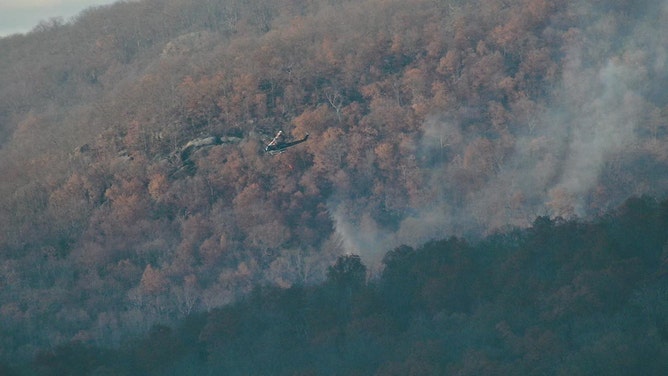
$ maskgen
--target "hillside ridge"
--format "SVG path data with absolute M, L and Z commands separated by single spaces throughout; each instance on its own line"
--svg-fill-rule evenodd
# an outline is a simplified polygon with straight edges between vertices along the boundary
M 520 0 L 400 0 L 214 0 L 205 2 L 141 0 L 88 9 L 68 22 L 53 20 L 26 34 L 0 38 L 0 247 L 0 313 L 10 330 L 0 333 L 0 359 L 30 359 L 36 351 L 74 341 L 113 348 L 161 323 L 166 324 L 237 301 L 259 285 L 311 285 L 327 280 L 327 270 L 342 254 L 357 254 L 372 273 L 379 273 L 385 253 L 402 245 L 418 248 L 432 240 L 455 236 L 472 242 L 498 232 L 531 227 L 537 218 L 591 219 L 617 208 L 631 196 L 667 197 L 668 181 L 668 100 L 666 96 L 667 8 L 664 1 L 615 2 Z M 307 142 L 275 157 L 263 154 L 266 139 L 281 130 L 292 139 L 310 134 Z M 211 144 L 192 147 L 213 136 Z

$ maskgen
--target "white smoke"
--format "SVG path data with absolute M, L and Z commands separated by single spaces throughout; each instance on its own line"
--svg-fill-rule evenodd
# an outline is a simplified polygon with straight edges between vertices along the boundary
M 576 80 L 587 85 L 582 96 L 566 88 L 562 95 L 572 122 L 567 125 L 569 141 L 564 158 L 561 177 L 555 185 L 549 188 L 551 212 L 555 215 L 570 215 L 585 216 L 589 213 L 586 208 L 585 199 L 587 195 L 596 185 L 602 168 L 609 158 L 631 146 L 636 141 L 634 133 L 642 107 L 642 99 L 636 91 L 634 69 L 615 59 L 611 59 L 597 74 L 590 78 L 578 72 L 567 72 L 567 80 Z M 565 197 L 568 202 L 562 202 Z
M 344 252 L 349 253 L 356 254 L 362 257 L 368 265 L 374 265 L 379 263 L 387 250 L 394 246 L 395 235 L 381 228 L 369 215 L 365 214 L 352 213 L 355 203 L 351 200 L 332 200 L 328 204 L 330 211 L 330 216 L 334 222 L 335 230 L 342 242 Z
M 560 83 L 542 98 L 529 98 L 530 105 L 525 119 L 515 119 L 514 130 L 524 128 L 525 132 L 514 134 L 508 152 L 498 150 L 495 171 L 472 190 L 461 189 L 455 181 L 465 158 L 466 147 L 481 137 L 468 131 L 468 123 L 479 121 L 481 109 L 464 108 L 452 113 L 435 115 L 425 121 L 418 150 L 425 202 L 406 213 L 395 230 L 384 229 L 367 216 L 342 208 L 356 205 L 353 198 L 345 204 L 330 202 L 332 218 L 347 248 L 368 260 L 378 261 L 380 255 L 401 244 L 417 246 L 429 240 L 452 236 L 477 236 L 506 227 L 529 227 L 537 216 L 587 217 L 616 206 L 631 195 L 645 193 L 642 182 L 617 182 L 610 175 L 602 182 L 601 176 L 611 165 L 626 166 L 634 164 L 633 152 L 639 148 L 638 133 L 647 110 L 648 95 L 665 95 L 666 68 L 668 61 L 668 0 L 662 6 L 637 17 L 638 23 L 627 27 L 628 32 L 610 31 L 605 21 L 594 22 L 591 26 L 583 25 L 580 34 L 565 48 Z M 600 42 L 601 29 L 606 30 L 618 39 Z M 615 195 L 605 190 L 611 185 L 615 187 Z

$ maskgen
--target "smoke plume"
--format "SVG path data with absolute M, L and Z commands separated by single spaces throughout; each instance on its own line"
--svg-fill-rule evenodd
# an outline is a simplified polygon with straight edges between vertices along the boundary
M 564 49 L 559 84 L 549 90 L 543 98 L 529 98 L 534 108 L 524 119 L 517 119 L 512 129 L 519 129 L 505 150 L 497 151 L 494 170 L 484 176 L 464 176 L 470 180 L 480 179 L 485 183 L 462 187 L 462 166 L 466 167 L 466 151 L 468 146 L 480 141 L 480 135 L 467 133 L 466 125 L 478 120 L 480 108 L 461 108 L 454 112 L 433 115 L 424 122 L 417 153 L 426 197 L 431 197 L 424 205 L 412 208 L 404 215 L 396 229 L 388 230 L 371 219 L 345 210 L 356 202 L 348 198 L 330 202 L 331 214 L 347 249 L 359 253 L 369 262 L 375 262 L 388 250 L 401 244 L 415 246 L 431 239 L 439 239 L 453 235 L 477 237 L 507 227 L 527 227 L 539 216 L 571 218 L 595 215 L 618 205 L 629 196 L 667 190 L 642 177 L 633 175 L 633 166 L 640 164 L 637 151 L 641 148 L 648 103 L 664 106 L 668 36 L 668 1 L 660 6 L 649 6 L 636 22 L 625 25 L 610 25 L 611 20 L 603 16 L 582 27 Z

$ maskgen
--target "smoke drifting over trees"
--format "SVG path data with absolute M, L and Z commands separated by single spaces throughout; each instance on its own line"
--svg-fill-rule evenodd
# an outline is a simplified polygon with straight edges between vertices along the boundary
M 0 355 L 6 358 L 27 358 L 38 349 L 73 340 L 113 347 L 151 327 L 234 301 L 262 283 L 284 287 L 321 282 L 339 255 L 355 252 L 376 276 L 386 251 L 405 244 L 416 248 L 430 240 L 456 236 L 472 239 L 533 224 L 537 216 L 571 219 L 596 216 L 616 207 L 629 197 L 645 194 L 663 197 L 668 190 L 668 98 L 666 94 L 668 51 L 668 2 L 512 0 L 442 1 L 251 0 L 179 1 L 142 0 L 89 9 L 70 21 L 45 21 L 28 34 L 0 38 L 0 313 L 12 330 L 0 333 Z M 309 141 L 273 158 L 262 154 L 263 145 L 279 128 L 295 139 L 310 133 Z
M 554 17 L 533 35 L 524 37 L 532 48 L 521 46 L 519 67 L 497 67 L 484 83 L 503 93 L 486 92 L 489 103 L 478 97 L 427 116 L 420 128 L 421 134 L 412 151 L 418 156 L 416 164 L 425 189 L 433 188 L 430 199 L 422 205 L 412 206 L 395 232 L 372 224 L 362 234 L 350 234 L 351 225 L 339 215 L 335 216 L 340 234 L 362 253 L 378 251 L 402 244 L 416 245 L 444 234 L 475 235 L 510 226 L 526 227 L 539 215 L 570 218 L 597 215 L 618 205 L 629 196 L 647 193 L 661 195 L 665 191 L 666 171 L 664 165 L 648 182 L 646 153 L 654 149 L 651 133 L 665 135 L 666 128 L 664 83 L 668 42 L 656 36 L 666 32 L 667 4 L 636 4 L 631 19 L 616 18 L 613 10 L 597 7 L 586 2 L 570 2 L 567 7 L 570 17 L 580 16 L 562 36 L 554 34 L 565 16 Z M 515 15 L 505 24 L 490 30 L 492 40 L 503 37 L 495 35 L 522 24 Z M 476 54 L 490 53 L 484 39 L 476 47 Z M 460 67 L 458 80 L 465 79 L 466 67 Z M 490 122 L 493 129 L 480 129 L 480 122 Z M 366 217 L 358 216 L 352 221 L 361 226 Z M 447 53 L 440 64 L 451 63 Z M 558 47 L 548 44 L 557 39 L 561 42 Z M 556 3 L 552 9 L 562 7 L 565 3 Z
M 668 239 L 668 203 L 646 198 L 630 199 L 605 217 L 592 222 L 537 219 L 531 228 L 490 236 L 475 244 L 456 238 L 429 242 L 416 249 L 404 245 L 387 253 L 383 260 L 384 270 L 375 278 L 367 280 L 367 269 L 358 255 L 341 256 L 328 268 L 325 282 L 314 285 L 295 285 L 290 287 L 258 286 L 240 301 L 206 312 L 192 314 L 172 325 L 155 325 L 142 337 L 111 350 L 76 340 L 38 353 L 32 362 L 19 367 L 27 374 L 199 375 L 203 374 L 256 375 L 332 374 L 337 375 L 453 374 L 464 375 L 527 374 L 571 375 L 616 373 L 658 375 L 668 367 L 668 336 L 665 244 Z

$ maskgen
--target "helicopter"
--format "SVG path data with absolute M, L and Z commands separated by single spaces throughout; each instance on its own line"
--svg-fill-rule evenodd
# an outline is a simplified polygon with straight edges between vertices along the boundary
M 307 141 L 309 134 L 307 134 L 301 139 L 293 141 L 288 142 L 284 141 L 285 136 L 282 131 L 279 131 L 273 139 L 266 146 L 264 150 L 267 154 L 274 155 L 279 154 L 285 152 L 288 148 Z

